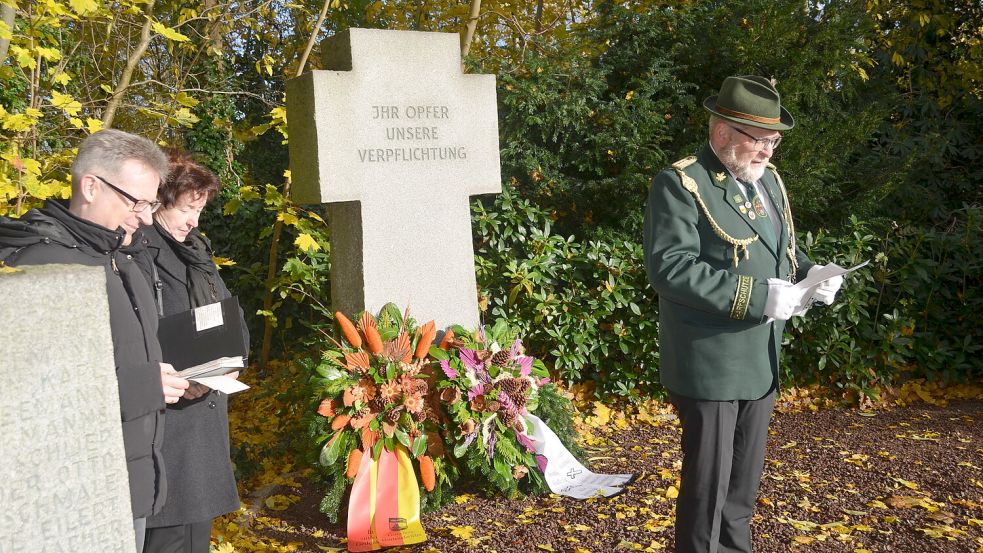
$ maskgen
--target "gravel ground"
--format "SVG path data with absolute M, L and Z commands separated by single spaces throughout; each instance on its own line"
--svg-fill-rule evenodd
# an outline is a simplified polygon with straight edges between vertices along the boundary
M 774 416 L 757 510 L 752 524 L 755 552 L 983 552 L 983 428 L 979 423 L 983 400 L 950 402 L 946 407 L 920 405 L 869 414 L 837 409 Z M 430 541 L 424 544 L 390 551 L 459 553 L 481 550 L 486 553 L 541 552 L 673 551 L 673 498 L 680 464 L 679 427 L 673 422 L 630 426 L 588 439 L 591 468 L 599 472 L 637 472 L 641 477 L 619 497 L 579 501 L 551 496 L 510 501 L 468 493 L 442 510 L 422 517 Z M 280 492 L 300 496 L 287 510 L 263 513 L 270 524 L 252 530 L 268 539 L 297 544 L 296 551 L 318 553 L 343 546 L 344 527 L 328 523 L 316 509 L 321 496 L 313 486 Z

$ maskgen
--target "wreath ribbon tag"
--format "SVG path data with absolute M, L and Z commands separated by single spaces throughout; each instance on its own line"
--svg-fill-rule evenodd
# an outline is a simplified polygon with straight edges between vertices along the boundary
M 624 487 L 634 479 L 634 474 L 598 474 L 587 469 L 565 448 L 555 433 L 540 418 L 530 414 L 525 417 L 531 429 L 530 433 L 536 453 L 546 458 L 546 465 L 543 469 L 544 477 L 550 489 L 554 493 L 578 499 L 585 499 L 597 496 L 611 497 L 622 492 Z

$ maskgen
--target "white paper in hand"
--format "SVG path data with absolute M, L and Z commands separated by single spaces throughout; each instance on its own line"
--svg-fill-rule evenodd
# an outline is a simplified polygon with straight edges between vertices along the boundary
M 796 315 L 804 314 L 811 306 L 812 299 L 816 290 L 821 283 L 837 276 L 845 275 L 866 266 L 869 262 L 869 260 L 850 268 L 844 268 L 832 262 L 818 270 L 814 271 L 801 281 L 797 282 L 792 288 L 798 293 L 798 301 L 793 313 Z M 774 319 L 769 317 L 765 323 L 771 323 Z
M 803 280 L 795 284 L 795 287 L 801 290 L 803 294 L 800 307 L 808 308 L 814 294 L 819 285 L 828 280 L 837 276 L 842 276 L 857 270 L 867 265 L 869 260 L 850 268 L 844 268 L 834 263 L 827 264 L 818 270 L 813 271 Z
M 225 376 L 211 376 L 209 377 L 201 377 L 191 378 L 188 380 L 198 382 L 212 389 L 217 390 L 230 395 L 250 388 L 249 386 L 238 380 Z

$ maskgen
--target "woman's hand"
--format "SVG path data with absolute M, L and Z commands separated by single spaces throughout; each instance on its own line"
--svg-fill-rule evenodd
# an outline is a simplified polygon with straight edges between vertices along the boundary
M 198 382 L 189 381 L 190 385 L 182 397 L 183 399 L 190 400 L 197 399 L 209 393 L 211 389 L 207 386 Z

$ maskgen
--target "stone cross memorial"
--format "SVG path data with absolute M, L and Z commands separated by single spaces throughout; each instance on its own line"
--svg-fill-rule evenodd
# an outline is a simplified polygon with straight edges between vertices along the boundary
M 420 323 L 434 318 L 439 328 L 456 323 L 473 329 L 479 323 L 469 202 L 471 195 L 501 192 L 495 75 L 463 74 L 458 34 L 357 29 L 349 29 L 322 42 L 325 70 L 312 71 L 288 82 L 286 92 L 293 198 L 301 203 L 327 203 L 331 237 L 331 283 L 333 308 L 351 314 L 367 309 L 375 313 L 388 301 L 407 307 Z
M 132 553 L 135 543 L 120 415 L 104 270 L 100 267 L 49 265 L 0 272 L 0 326 L 3 330 L 0 357 L 0 553 L 85 552 Z

